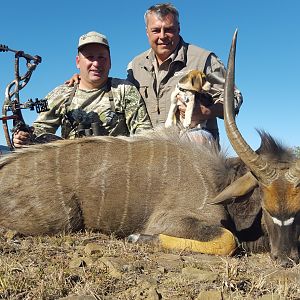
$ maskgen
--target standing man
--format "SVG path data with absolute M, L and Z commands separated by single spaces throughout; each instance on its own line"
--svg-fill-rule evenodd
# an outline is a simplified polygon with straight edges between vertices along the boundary
M 146 110 L 145 104 L 136 87 L 131 83 L 121 79 L 108 77 L 111 66 L 110 50 L 108 40 L 103 34 L 93 31 L 85 34 L 79 38 L 78 49 L 78 53 L 76 57 L 76 65 L 80 72 L 81 79 L 78 85 L 72 87 L 64 85 L 58 86 L 46 96 L 50 110 L 46 112 L 42 112 L 33 124 L 34 134 L 36 136 L 46 133 L 54 134 L 61 125 L 62 138 L 73 138 L 79 134 L 88 135 L 98 133 L 95 135 L 125 135 L 134 134 L 142 130 L 153 128 Z M 16 147 L 21 147 L 32 142 L 32 134 L 28 132 L 18 131 L 14 133 L 13 142 Z
M 151 48 L 143 53 L 137 56 L 129 63 L 127 71 L 128 74 L 127 79 L 135 85 L 139 90 L 145 102 L 152 124 L 154 127 L 165 122 L 167 117 L 170 105 L 171 94 L 180 78 L 190 70 L 198 70 L 204 73 L 211 86 L 208 92 L 208 96 L 212 98 L 212 105 L 208 106 L 201 105 L 198 100 L 198 105 L 195 109 L 193 115 L 193 121 L 197 123 L 207 120 L 206 130 L 217 140 L 219 139 L 219 134 L 216 117 L 223 118 L 223 86 L 225 79 L 225 69 L 224 65 L 214 53 L 185 42 L 180 35 L 179 13 L 173 5 L 168 3 L 154 5 L 147 10 L 145 14 L 146 31 Z M 239 90 L 235 89 L 235 112 L 238 113 L 242 100 L 242 96 Z M 185 107 L 182 103 L 179 107 L 180 114 L 184 115 Z

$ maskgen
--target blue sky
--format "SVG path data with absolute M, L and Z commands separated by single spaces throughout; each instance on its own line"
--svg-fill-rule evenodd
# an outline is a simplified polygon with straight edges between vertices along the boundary
M 256 149 L 260 143 L 260 139 L 254 128 L 264 129 L 289 146 L 300 146 L 300 136 L 298 132 L 300 128 L 300 97 L 297 90 L 300 78 L 300 39 L 299 35 L 300 21 L 300 1 L 262 0 L 245 1 L 239 0 L 219 0 L 211 1 L 195 0 L 183 1 L 171 1 L 180 11 L 181 33 L 184 40 L 215 52 L 226 63 L 231 40 L 235 29 L 239 30 L 237 47 L 236 68 L 236 83 L 244 97 L 244 102 L 237 118 L 238 127 L 249 144 Z M 148 7 L 158 2 L 137 0 L 133 1 L 77 1 L 36 1 L 16 1 L 4 1 L 1 6 L 0 44 L 4 44 L 15 50 L 21 50 L 33 55 L 40 55 L 43 61 L 37 68 L 28 84 L 20 93 L 22 101 L 32 98 L 42 98 L 56 86 L 62 83 L 77 71 L 75 64 L 76 46 L 80 35 L 92 30 L 98 31 L 107 35 L 111 46 L 112 62 L 111 76 L 125 78 L 127 64 L 134 56 L 149 48 L 143 16 Z M 0 54 L 0 96 L 2 107 L 5 87 L 14 77 L 14 54 L 9 52 Z M 219 120 L 219 126 L 221 133 L 221 146 L 230 148 L 223 126 L 223 121 Z M 29 125 L 36 117 L 36 113 L 27 111 L 24 115 Z M 5 144 L 3 132 L 0 128 L 0 144 Z

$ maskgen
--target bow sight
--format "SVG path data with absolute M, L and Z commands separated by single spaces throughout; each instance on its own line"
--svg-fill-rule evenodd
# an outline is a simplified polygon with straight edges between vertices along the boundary
M 0 117 L 0 120 L 2 120 L 5 137 L 8 146 L 11 150 L 15 149 L 9 133 L 7 121 L 12 119 L 13 123 L 13 127 L 11 131 L 14 133 L 15 131 L 20 130 L 29 132 L 31 134 L 30 127 L 26 124 L 22 115 L 22 109 L 27 109 L 34 110 L 38 113 L 48 110 L 47 100 L 43 99 L 35 99 L 34 101 L 31 99 L 23 103 L 20 103 L 19 95 L 19 91 L 25 87 L 29 81 L 31 77 L 32 73 L 36 68 L 36 67 L 42 60 L 40 56 L 32 56 L 21 51 L 11 49 L 7 46 L 0 44 L 0 52 L 7 52 L 9 51 L 15 53 L 15 79 L 10 82 L 7 86 L 5 92 L 5 96 L 4 103 L 2 109 L 2 117 Z M 27 72 L 23 75 L 19 75 L 19 59 L 23 57 L 26 61 Z M 10 112 L 10 115 L 7 113 Z

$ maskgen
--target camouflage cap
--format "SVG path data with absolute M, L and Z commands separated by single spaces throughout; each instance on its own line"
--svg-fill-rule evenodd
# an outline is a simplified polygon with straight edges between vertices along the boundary
M 82 35 L 79 39 L 78 48 L 79 50 L 82 46 L 93 43 L 101 44 L 109 48 L 109 44 L 107 39 L 106 36 L 100 33 L 93 31 L 92 31 Z

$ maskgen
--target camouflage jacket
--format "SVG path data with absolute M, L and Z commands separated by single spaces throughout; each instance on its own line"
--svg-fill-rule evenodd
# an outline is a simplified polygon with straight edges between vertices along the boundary
M 49 106 L 49 111 L 40 113 L 37 119 L 33 124 L 35 135 L 40 135 L 44 133 L 56 133 L 57 129 L 61 126 L 61 133 L 63 138 L 74 138 L 78 131 L 78 127 L 90 128 L 92 124 L 96 123 L 100 124 L 102 135 L 130 135 L 145 129 L 150 129 L 152 127 L 144 102 L 135 86 L 127 81 L 115 78 L 110 78 L 108 84 L 101 89 L 85 90 L 64 85 L 58 86 L 46 96 Z M 70 95 L 75 92 L 73 99 Z

